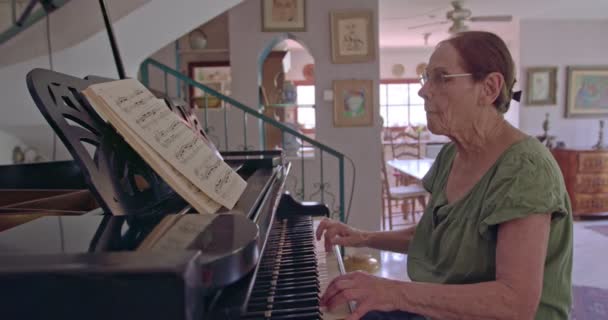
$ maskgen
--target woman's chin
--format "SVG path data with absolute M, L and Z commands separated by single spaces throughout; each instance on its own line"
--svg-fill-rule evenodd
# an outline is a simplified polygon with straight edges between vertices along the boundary
M 427 119 L 427 127 L 428 131 L 435 135 L 446 135 L 446 131 L 445 133 L 440 126 L 435 125 L 432 121 L 428 121 L 428 117 Z

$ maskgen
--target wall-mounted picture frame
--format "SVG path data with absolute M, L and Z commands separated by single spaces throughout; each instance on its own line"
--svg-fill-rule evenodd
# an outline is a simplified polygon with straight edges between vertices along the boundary
M 604 117 L 608 116 L 608 66 L 568 66 L 567 71 L 566 106 L 566 117 Z
M 334 127 L 371 126 L 373 123 L 373 106 L 374 88 L 372 80 L 333 80 L 334 100 Z
M 526 100 L 526 104 L 531 106 L 540 105 L 556 105 L 557 67 L 532 67 L 527 69 Z
M 301 32 L 306 31 L 306 0 L 261 0 L 262 8 L 262 31 L 265 32 Z
M 362 11 L 352 11 L 330 12 L 331 38 L 331 42 L 332 62 L 337 64 L 346 63 L 358 63 L 371 61 L 375 59 L 377 43 L 375 39 L 373 17 L 373 11 L 366 10 Z
M 231 92 L 231 74 L 230 63 L 227 61 L 215 61 L 213 62 L 192 62 L 188 64 L 188 73 L 190 78 L 226 96 L 230 96 Z M 224 107 L 224 103 L 216 96 L 206 93 L 202 90 L 193 86 L 189 86 L 189 95 L 192 109 L 203 109 L 206 107 L 209 109 L 219 109 Z

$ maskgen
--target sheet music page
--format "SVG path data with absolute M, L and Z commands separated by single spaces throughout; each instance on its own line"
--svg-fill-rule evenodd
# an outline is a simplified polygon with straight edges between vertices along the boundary
M 158 99 L 140 83 L 134 79 L 128 79 L 93 85 L 89 88 L 103 99 L 106 103 L 135 133 L 181 173 L 213 200 L 228 208 L 232 209 L 242 193 L 246 185 L 245 181 L 221 159 L 217 156 L 213 150 L 182 122 L 180 118 L 167 107 L 162 99 Z
M 150 166 L 177 192 L 200 213 L 214 213 L 222 206 L 214 201 L 202 192 L 199 188 L 192 184 L 189 180 L 166 161 L 154 150 L 147 144 L 138 140 L 137 135 L 133 130 L 122 122 L 110 109 L 104 109 L 102 102 L 97 102 L 97 108 L 96 109 L 100 116 L 110 122 L 123 137 L 126 142 L 143 158 L 147 161 Z M 99 100 L 100 98 L 95 95 L 91 96 L 86 95 L 90 99 Z M 113 212 L 114 216 L 122 213 L 117 213 Z M 85 95 L 87 94 L 85 89 Z

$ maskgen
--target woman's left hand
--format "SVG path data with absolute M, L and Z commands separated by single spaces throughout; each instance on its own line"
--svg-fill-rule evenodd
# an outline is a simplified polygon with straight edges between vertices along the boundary
M 357 304 L 357 308 L 353 312 L 346 320 L 356 320 L 361 318 L 368 312 L 373 310 L 384 311 L 393 311 L 399 309 L 399 301 L 400 293 L 398 281 L 378 277 L 362 272 L 353 272 L 335 278 L 327 288 L 320 302 L 322 306 L 327 306 L 330 311 L 337 306 L 354 300 Z

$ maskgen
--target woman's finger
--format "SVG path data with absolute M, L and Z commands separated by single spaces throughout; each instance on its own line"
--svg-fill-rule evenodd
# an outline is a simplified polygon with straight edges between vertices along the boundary
M 328 228 L 325 233 L 325 237 L 324 242 L 326 252 L 330 252 L 334 243 L 336 237 L 339 231 L 335 228 Z
M 366 289 L 359 288 L 355 288 L 351 287 L 346 289 L 341 290 L 327 300 L 325 304 L 330 311 L 335 309 L 337 307 L 345 304 L 350 301 L 354 301 L 359 303 L 365 299 L 366 295 Z
M 327 228 L 330 223 L 330 220 L 326 218 L 324 218 L 319 224 L 316 231 L 316 237 L 317 241 L 321 240 L 323 233 Z
M 372 305 L 368 301 L 370 300 L 365 300 L 358 304 L 354 311 L 344 320 L 358 320 L 364 317 L 366 314 L 374 309 Z
M 349 275 L 343 275 L 337 277 L 333 279 L 327 287 L 320 301 L 323 306 L 327 300 L 331 297 L 335 295 L 341 290 L 346 288 L 350 288 L 354 286 L 354 283 Z

